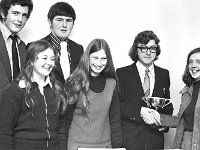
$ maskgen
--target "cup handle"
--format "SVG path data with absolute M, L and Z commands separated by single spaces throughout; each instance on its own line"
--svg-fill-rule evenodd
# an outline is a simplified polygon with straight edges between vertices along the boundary
M 165 103 L 165 104 L 162 108 L 172 103 L 172 100 L 170 99 L 165 99 Z M 167 100 L 169 102 L 166 103 Z

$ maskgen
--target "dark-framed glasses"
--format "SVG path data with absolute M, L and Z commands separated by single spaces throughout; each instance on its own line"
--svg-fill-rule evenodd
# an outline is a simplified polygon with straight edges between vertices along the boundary
M 138 46 L 138 48 L 142 51 L 140 52 L 146 53 L 149 49 L 151 53 L 156 53 L 157 49 L 157 47 L 155 46 L 148 47 L 146 46 Z

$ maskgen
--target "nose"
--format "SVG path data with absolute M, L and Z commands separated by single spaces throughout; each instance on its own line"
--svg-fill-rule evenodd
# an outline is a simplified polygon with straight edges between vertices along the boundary
M 22 22 L 23 18 L 23 16 L 24 15 L 20 14 L 18 16 L 18 21 Z
M 48 59 L 46 63 L 50 66 L 54 66 L 55 62 L 54 60 Z
M 63 20 L 63 27 L 67 27 L 67 21 L 65 20 Z
M 151 53 L 151 52 L 149 48 L 147 48 L 147 50 L 146 54 L 150 55 Z

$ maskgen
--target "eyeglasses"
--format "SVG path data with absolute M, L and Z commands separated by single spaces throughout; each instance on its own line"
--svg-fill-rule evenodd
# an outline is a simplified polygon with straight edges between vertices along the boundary
M 151 53 L 156 53 L 157 49 L 157 47 L 156 46 L 146 47 L 148 46 L 143 47 L 139 47 L 138 45 L 138 48 L 142 51 L 140 52 L 146 53 L 149 49 Z

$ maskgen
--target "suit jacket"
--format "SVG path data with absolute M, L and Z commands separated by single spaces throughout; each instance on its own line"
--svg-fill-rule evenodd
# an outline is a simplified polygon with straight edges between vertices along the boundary
M 161 139 L 161 146 L 163 142 L 163 147 L 164 145 L 164 137 L 162 132 L 159 132 L 157 128 L 153 128 L 146 124 L 145 124 L 140 115 L 140 111 L 142 106 L 147 107 L 146 103 L 142 100 L 141 99 L 144 95 L 144 93 L 141 81 L 138 70 L 136 66 L 136 62 L 126 67 L 118 68 L 116 71 L 118 76 L 120 89 L 120 99 L 121 113 L 122 121 L 123 139 L 123 143 L 124 147 L 128 150 L 141 149 L 146 149 L 145 144 L 141 142 L 143 140 L 148 137 L 148 141 L 152 140 L 156 138 Z M 169 89 L 170 85 L 169 71 L 167 70 L 154 65 L 155 77 L 155 83 L 153 91 L 152 96 L 157 97 L 170 98 L 170 93 Z M 160 112 L 166 114 L 170 114 L 170 116 L 173 112 L 173 108 L 172 104 L 169 104 L 169 105 L 163 108 Z M 152 147 L 155 142 L 153 140 Z M 155 148 L 161 148 L 159 147 L 154 147 Z M 142 139 L 140 142 L 139 139 Z M 150 146 L 148 146 L 151 150 Z
M 3 37 L 1 30 L 0 32 L 0 83 L 1 81 L 0 86 L 0 98 L 1 96 L 2 90 L 10 83 L 12 82 L 12 74 L 11 69 L 10 62 L 6 46 L 5 41 Z M 27 53 L 26 48 L 25 42 L 21 41 L 20 42 L 18 45 L 19 56 L 20 58 L 21 69 L 23 69 L 25 65 L 26 53 Z

